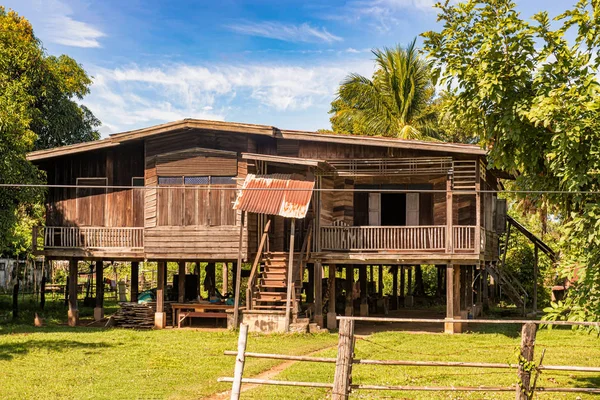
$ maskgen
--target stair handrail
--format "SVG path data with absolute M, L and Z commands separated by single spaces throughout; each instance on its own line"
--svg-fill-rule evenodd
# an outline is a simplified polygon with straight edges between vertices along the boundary
M 301 247 L 300 254 L 298 260 L 298 267 L 296 270 L 298 271 L 300 280 L 302 280 L 303 274 L 302 266 L 304 261 L 304 254 L 308 248 L 308 244 L 312 237 L 312 232 L 313 220 L 310 220 L 307 230 L 307 234 L 304 238 L 303 243 Z M 296 290 L 292 290 L 292 303 L 296 308 Z M 293 283 L 295 286 L 296 279 L 294 279 Z M 294 315 L 294 320 L 296 317 Z M 290 272 L 293 273 L 293 271 Z
M 248 285 L 246 294 L 246 306 L 248 310 L 252 310 L 252 297 L 253 291 L 256 285 L 257 272 L 258 266 L 262 257 L 263 251 L 265 244 L 268 240 L 268 234 L 270 227 L 271 223 L 271 219 L 269 219 L 265 225 L 259 246 L 257 251 L 255 257 L 250 274 L 248 281 Z

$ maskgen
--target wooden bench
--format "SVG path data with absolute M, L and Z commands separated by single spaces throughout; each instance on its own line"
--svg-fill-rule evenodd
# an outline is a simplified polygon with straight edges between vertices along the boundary
M 183 323 L 186 318 L 195 318 L 193 317 L 202 318 L 207 318 L 226 319 L 228 315 L 224 312 L 209 312 L 187 311 L 183 311 L 179 313 L 178 326 L 180 329 L 182 321 Z

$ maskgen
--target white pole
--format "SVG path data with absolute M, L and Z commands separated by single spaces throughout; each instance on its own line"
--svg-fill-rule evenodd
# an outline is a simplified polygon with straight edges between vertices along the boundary
M 240 326 L 238 342 L 238 353 L 237 353 L 231 395 L 230 400 L 239 400 L 241 391 L 242 379 L 244 367 L 245 359 L 245 354 L 248 331 L 248 325 L 241 323 Z

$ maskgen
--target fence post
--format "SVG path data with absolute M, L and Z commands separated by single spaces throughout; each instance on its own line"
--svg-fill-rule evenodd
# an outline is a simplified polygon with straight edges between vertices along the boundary
M 230 400 L 238 400 L 240 397 L 243 373 L 245 361 L 245 354 L 248 331 L 248 325 L 241 323 L 240 326 L 238 342 L 238 353 L 236 357 L 236 361 L 234 373 L 234 377 L 232 387 L 231 395 Z
M 516 400 L 528 400 L 534 397 L 532 392 L 531 394 L 531 376 L 532 366 L 531 362 L 533 362 L 535 341 L 536 337 L 537 325 L 533 323 L 525 323 L 522 328 L 522 336 L 519 361 L 518 376 L 519 381 L 516 390 Z
M 341 319 L 339 327 L 339 332 L 338 351 L 332 394 L 332 400 L 347 400 L 349 397 L 351 381 L 351 374 L 354 351 L 354 320 L 346 319 Z

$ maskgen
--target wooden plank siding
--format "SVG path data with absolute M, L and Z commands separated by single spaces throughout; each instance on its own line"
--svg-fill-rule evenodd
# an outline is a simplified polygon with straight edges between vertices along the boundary
M 144 212 L 138 200 L 134 205 L 134 197 L 139 197 L 139 192 L 134 193 L 133 189 L 108 189 L 76 188 L 49 188 L 46 200 L 47 207 L 46 224 L 50 226 L 88 226 L 129 227 L 138 226 Z M 95 178 L 103 179 L 102 185 L 131 186 L 132 176 L 143 177 L 143 158 L 142 147 L 137 144 L 130 144 L 116 148 L 112 148 L 55 159 L 52 163 L 46 163 L 39 166 L 47 171 L 47 182 L 52 185 L 88 185 L 95 186 L 99 184 Z
M 164 176 L 176 177 L 191 176 L 235 176 L 238 181 L 234 185 L 183 185 L 179 187 L 160 188 L 146 191 L 145 254 L 150 259 L 167 259 L 170 254 L 172 259 L 231 260 L 237 259 L 239 227 L 241 214 L 233 209 L 232 205 L 235 200 L 236 190 L 231 190 L 240 185 L 247 174 L 247 161 L 241 159 L 241 152 L 247 152 L 251 141 L 247 135 L 234 133 L 220 133 L 212 131 L 185 131 L 164 134 L 146 139 L 146 177 L 148 185 L 160 186 L 157 177 Z M 244 231 L 244 239 L 243 258 L 247 257 L 248 235 L 248 227 Z
M 183 259 L 194 260 L 211 260 L 232 261 L 238 258 L 238 244 L 239 226 L 223 226 L 217 227 L 195 226 L 187 227 L 156 227 L 145 230 L 144 247 L 146 258 L 154 260 L 179 260 Z M 248 237 L 245 233 L 243 239 L 243 249 L 247 249 Z

